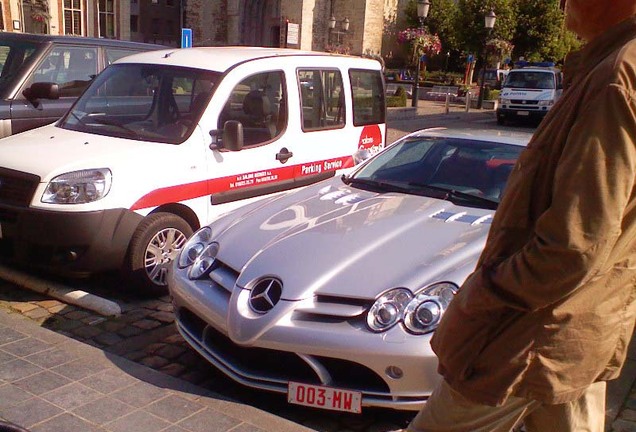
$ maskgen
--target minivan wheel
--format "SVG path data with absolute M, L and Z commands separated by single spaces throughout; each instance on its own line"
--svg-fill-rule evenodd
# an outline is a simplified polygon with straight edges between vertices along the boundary
M 170 266 L 189 237 L 193 232 L 192 227 L 184 220 L 175 214 L 160 212 L 148 216 L 142 221 L 132 237 L 129 247 L 125 265 L 125 276 L 138 290 L 142 294 L 157 296 L 168 294 L 167 281 L 167 276 Z

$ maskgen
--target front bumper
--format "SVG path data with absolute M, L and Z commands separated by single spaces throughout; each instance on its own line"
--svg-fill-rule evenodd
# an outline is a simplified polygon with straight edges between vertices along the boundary
M 533 119 L 533 120 L 542 119 L 546 116 L 549 111 L 549 107 L 541 107 L 529 105 L 512 105 L 505 108 L 501 107 L 496 110 L 497 117 L 500 119 L 514 120 Z
M 437 359 L 430 346 L 430 335 L 414 336 L 397 326 L 384 333 L 372 333 L 366 327 L 364 315 L 341 317 L 312 314 L 306 301 L 281 301 L 268 314 L 256 316 L 248 311 L 245 302 L 248 291 L 236 286 L 229 290 L 213 280 L 190 281 L 183 271 L 176 268 L 169 275 L 169 286 L 173 301 L 177 326 L 184 339 L 215 367 L 235 381 L 249 387 L 286 394 L 289 381 L 342 388 L 362 392 L 362 406 L 416 411 L 422 407 L 440 379 L 437 373 Z
M 126 209 L 114 209 L 86 212 L 61 212 L 5 205 L 0 205 L 0 256 L 13 263 L 41 268 L 56 274 L 81 276 L 96 272 L 120 268 L 123 262 L 130 238 L 143 217 Z

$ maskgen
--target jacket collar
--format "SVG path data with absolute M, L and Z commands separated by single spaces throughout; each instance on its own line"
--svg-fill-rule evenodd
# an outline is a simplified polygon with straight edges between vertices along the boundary
M 565 87 L 585 76 L 605 58 L 617 49 L 624 45 L 630 40 L 636 38 L 636 16 L 629 18 L 609 29 L 584 46 L 582 49 L 573 52 L 567 55 L 564 65 L 564 81 Z

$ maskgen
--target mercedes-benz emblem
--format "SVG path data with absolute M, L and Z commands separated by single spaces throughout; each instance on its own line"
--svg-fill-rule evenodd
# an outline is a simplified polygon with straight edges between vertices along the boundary
M 278 279 L 272 278 L 264 278 L 254 285 L 249 297 L 249 306 L 255 313 L 264 314 L 268 312 L 280 301 L 282 294 L 282 284 Z

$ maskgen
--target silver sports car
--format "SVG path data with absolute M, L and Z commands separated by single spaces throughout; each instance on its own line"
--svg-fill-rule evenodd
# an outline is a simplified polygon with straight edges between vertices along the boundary
M 531 134 L 525 133 L 488 132 L 430 129 L 409 134 L 343 176 L 262 200 L 239 208 L 196 232 L 186 243 L 170 274 L 169 283 L 179 332 L 203 357 L 232 379 L 247 386 L 286 394 L 290 403 L 357 413 L 365 406 L 415 410 L 423 405 L 438 380 L 437 360 L 430 347 L 430 337 L 456 291 L 475 266 L 508 177 Z

